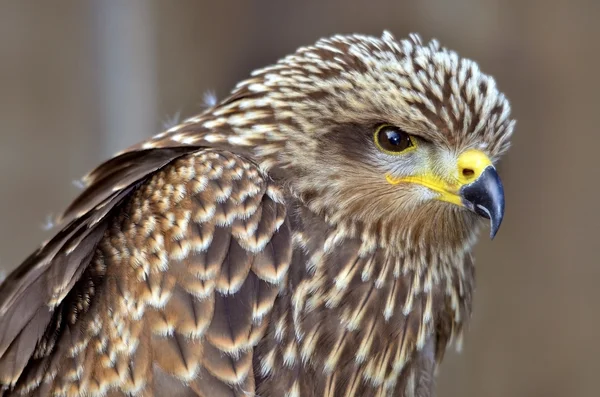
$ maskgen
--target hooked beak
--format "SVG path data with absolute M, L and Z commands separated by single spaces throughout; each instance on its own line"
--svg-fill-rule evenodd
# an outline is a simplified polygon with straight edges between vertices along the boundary
M 478 150 L 472 149 L 466 151 L 459 156 L 453 174 L 445 178 L 429 173 L 398 178 L 389 175 L 385 178 L 390 184 L 407 183 L 416 183 L 438 193 L 438 200 L 447 202 L 464 207 L 485 218 L 490 219 L 490 238 L 493 239 L 499 230 L 504 214 L 505 203 L 503 186 L 498 174 L 487 155 Z
M 498 231 L 504 215 L 505 203 L 503 185 L 495 168 L 491 165 L 486 167 L 476 180 L 470 183 L 465 185 L 460 188 L 460 195 L 464 206 L 479 215 L 490 220 L 490 238 L 493 239 Z

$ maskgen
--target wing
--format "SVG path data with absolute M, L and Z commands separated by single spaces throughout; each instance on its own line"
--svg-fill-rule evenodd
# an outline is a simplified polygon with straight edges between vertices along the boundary
M 290 233 L 281 194 L 252 163 L 234 154 L 190 147 L 143 151 L 145 156 L 126 154 L 126 161 L 116 161 L 95 173 L 86 198 L 76 201 L 65 217 L 66 226 L 53 239 L 12 274 L 0 293 L 3 302 L 0 314 L 0 374 L 6 395 L 107 395 L 167 395 L 231 396 L 253 391 L 252 348 L 262 336 L 270 309 L 285 277 L 291 258 Z M 150 165 L 148 154 L 157 159 Z
M 14 384 L 19 378 L 33 353 L 35 347 L 59 312 L 58 308 L 90 262 L 92 255 L 106 228 L 106 215 L 117 207 L 130 192 L 137 183 L 149 174 L 175 158 L 195 149 L 193 148 L 171 148 L 163 150 L 153 150 L 135 151 L 109 161 L 102 165 L 90 175 L 91 186 L 73 204 L 65 213 L 61 228 L 53 238 L 24 261 L 0 286 L 0 384 L 5 386 Z M 121 184 L 122 188 L 117 188 L 117 181 Z

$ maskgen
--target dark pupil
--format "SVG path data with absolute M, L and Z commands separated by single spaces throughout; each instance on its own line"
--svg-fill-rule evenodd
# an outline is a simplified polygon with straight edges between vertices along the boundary
M 379 134 L 380 145 L 386 150 L 397 152 L 402 151 L 411 146 L 412 144 L 408 135 L 402 131 L 397 128 L 393 127 L 383 127 Z
M 400 145 L 402 142 L 402 137 L 398 132 L 394 131 L 390 131 L 386 133 L 386 134 L 390 144 L 391 144 L 395 146 Z

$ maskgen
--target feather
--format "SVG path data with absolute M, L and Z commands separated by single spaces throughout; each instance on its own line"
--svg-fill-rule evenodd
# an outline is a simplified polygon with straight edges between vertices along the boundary
M 190 150 L 183 150 L 169 150 L 153 156 L 151 152 L 138 152 L 114 158 L 91 174 L 94 183 L 66 210 L 59 223 L 63 225 L 53 238 L 24 261 L 0 286 L 0 381 L 7 385 L 15 384 L 36 348 L 37 341 L 41 339 L 53 318 L 54 311 L 77 282 L 91 261 L 96 248 L 106 229 L 106 222 L 102 221 L 110 211 L 114 211 L 132 190 L 134 184 L 147 177 L 148 173 Z
M 177 389 L 180 394 L 195 388 L 194 378 L 210 376 L 211 382 L 222 382 L 218 388 L 236 393 L 250 392 L 256 387 L 252 375 L 252 350 L 265 334 L 268 316 L 280 287 L 265 282 L 251 270 L 257 253 L 242 243 L 260 233 L 266 244 L 276 235 L 271 251 L 277 271 L 284 274 L 291 261 L 291 240 L 283 203 L 276 203 L 266 196 L 269 184 L 254 165 L 235 155 L 205 150 L 176 158 L 124 190 L 109 196 L 115 203 L 102 205 L 85 216 L 77 217 L 57 236 L 63 244 L 59 247 L 47 246 L 56 252 L 44 277 L 37 277 L 39 284 L 50 288 L 41 301 L 41 314 L 23 320 L 42 325 L 35 327 L 0 321 L 6 340 L 0 339 L 7 347 L 0 368 L 7 376 L 6 385 L 16 384 L 15 389 L 30 392 L 45 390 L 79 392 L 93 395 L 114 387 L 127 393 L 163 390 L 155 379 L 179 379 L 189 385 Z M 257 213 L 262 224 L 243 237 L 232 235 L 232 227 L 223 219 L 246 219 Z M 85 235 L 76 227 L 80 219 L 98 219 Z M 255 207 L 240 207 L 239 198 L 243 196 L 245 200 L 260 196 Z M 20 332 L 25 344 L 5 342 Z M 202 174 L 208 179 L 200 191 L 195 184 Z M 17 303 L 34 308 L 29 300 L 17 299 Z M 118 172 L 130 172 L 132 164 L 125 164 Z M 96 176 L 96 181 L 103 184 L 111 178 L 109 171 L 108 179 Z M 200 217 L 194 217 L 200 207 L 204 214 Z M 35 338 L 41 341 L 38 345 L 29 343 Z M 15 304 L 8 309 L 16 310 L 21 307 Z M 45 312 L 49 318 L 37 320 Z M 206 211 L 211 205 L 215 212 Z

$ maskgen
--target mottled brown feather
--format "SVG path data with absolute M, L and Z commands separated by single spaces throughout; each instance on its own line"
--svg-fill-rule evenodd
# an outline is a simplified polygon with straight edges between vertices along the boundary
M 153 393 L 152 373 L 156 367 L 159 376 L 179 379 L 178 388 L 193 391 L 193 381 L 206 371 L 223 383 L 224 395 L 254 388 L 254 379 L 250 379 L 253 348 L 264 335 L 267 318 L 279 288 L 274 283 L 283 281 L 291 256 L 290 228 L 282 227 L 286 210 L 270 197 L 272 188 L 253 164 L 233 154 L 199 151 L 148 175 L 122 203 L 116 203 L 103 221 L 90 228 L 91 232 L 68 255 L 63 248 L 50 262 L 51 279 L 76 279 L 52 312 L 47 297 L 39 313 L 47 315 L 39 327 L 20 326 L 8 316 L 2 317 L 3 337 L 7 339 L 20 335 L 24 343 L 10 342 L 0 360 L 5 385 L 15 384 L 15 390 L 30 393 L 46 390 L 93 395 L 97 392 Z M 257 252 L 268 245 L 275 275 L 254 274 L 251 269 Z M 232 235 L 233 223 L 256 214 L 254 226 Z M 67 274 L 64 257 L 79 263 L 81 274 Z M 26 299 L 17 299 L 9 311 L 34 306 Z M 84 288 L 93 288 L 93 299 L 82 306 L 76 299 L 88 299 Z M 140 233 L 153 243 L 140 251 Z M 51 324 L 51 317 L 56 331 L 46 331 L 46 324 Z M 31 358 L 35 348 L 42 354 L 38 359 Z M 23 296 L 37 296 L 25 287 Z M 41 345 L 30 343 L 43 336 Z M 40 286 L 50 287 L 47 277 Z M 241 206 L 241 200 L 254 204 Z

